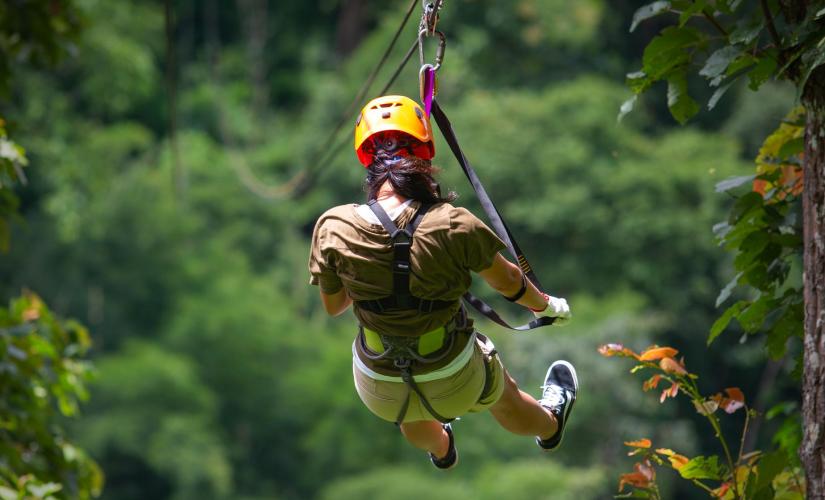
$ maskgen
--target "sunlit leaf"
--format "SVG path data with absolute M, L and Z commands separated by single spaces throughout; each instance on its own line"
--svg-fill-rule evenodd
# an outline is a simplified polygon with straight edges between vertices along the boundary
M 683 365 L 678 362 L 672 357 L 665 357 L 660 360 L 660 368 L 664 371 L 668 373 L 674 373 L 679 375 L 683 375 L 687 374 L 687 372 Z
M 741 54 L 741 49 L 735 46 L 727 45 L 712 53 L 708 58 L 704 66 L 699 72 L 699 74 L 709 79 L 715 78 L 725 73 L 731 62 Z
M 668 83 L 667 98 L 668 107 L 673 117 L 681 124 L 686 123 L 688 119 L 695 115 L 699 110 L 699 106 L 693 98 L 689 95 L 688 90 L 686 73 L 683 71 L 670 74 L 667 78 Z
M 656 452 L 665 456 L 669 459 L 672 467 L 677 470 L 687 463 L 689 460 L 688 458 L 682 455 L 677 453 L 670 449 L 664 448 L 660 448 L 655 450 Z
M 721 480 L 724 472 L 723 466 L 719 464 L 718 457 L 714 455 L 709 457 L 699 456 L 692 458 L 682 467 L 679 470 L 680 475 L 686 479 L 710 479 Z
M 638 25 L 638 24 L 647 19 L 659 14 L 668 11 L 670 7 L 670 1 L 655 1 L 636 10 L 633 16 L 632 23 L 629 31 L 633 32 Z
M 650 448 L 652 444 L 650 440 L 646 438 L 642 438 L 642 439 L 634 441 L 628 441 L 623 443 L 628 447 L 645 448 Z
M 657 360 L 666 357 L 674 357 L 678 352 L 677 350 L 670 347 L 653 347 L 641 352 L 639 360 L 644 361 Z

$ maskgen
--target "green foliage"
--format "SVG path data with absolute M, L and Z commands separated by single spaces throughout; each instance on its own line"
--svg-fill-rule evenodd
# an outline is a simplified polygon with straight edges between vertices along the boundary
M 765 346 L 770 357 L 776 360 L 784 357 L 789 338 L 801 339 L 803 315 L 801 272 L 802 236 L 801 215 L 801 177 L 798 162 L 801 147 L 796 139 L 801 136 L 800 111 L 795 111 L 765 142 L 757 159 L 757 174 L 724 181 L 717 186 L 718 191 L 729 193 L 736 198 L 727 221 L 718 224 L 713 228 L 722 246 L 735 253 L 734 268 L 737 274 L 722 291 L 717 299 L 717 306 L 726 301 L 740 285 L 752 290 L 751 297 L 740 300 L 730 306 L 712 326 L 708 342 L 712 342 L 735 318 L 747 334 L 765 333 Z
M 54 1 L 50 0 L 33 0 L 24 2 L 3 2 L 0 6 L 0 95 L 7 94 L 13 74 L 17 69 L 17 65 L 54 66 L 65 54 L 76 50 L 74 42 L 81 28 L 81 16 L 76 4 L 73 0 Z
M 7 135 L 2 117 L 0 117 L 0 252 L 7 252 L 9 248 L 10 232 L 9 220 L 16 212 L 19 203 L 18 199 L 11 187 L 25 178 L 22 168 L 26 166 L 28 162 L 23 148 L 9 139 Z
M 0 308 L 0 434 L 0 497 L 7 498 L 61 498 L 87 499 L 99 495 L 104 476 L 96 463 L 70 441 L 61 427 L 59 416 L 72 417 L 77 415 L 79 402 L 88 399 L 87 382 L 93 373 L 83 358 L 90 346 L 89 333 L 75 321 L 60 322 L 36 295 L 28 293 L 13 301 L 8 308 Z
M 124 454 L 134 457 L 159 476 L 173 482 L 176 499 L 197 499 L 208 493 L 213 498 L 224 497 L 231 489 L 232 473 L 216 421 L 217 403 L 213 394 L 200 380 L 195 367 L 189 359 L 149 344 L 133 342 L 126 345 L 120 354 L 102 359 L 98 364 L 99 376 L 93 386 L 95 397 L 89 409 L 89 414 L 78 426 L 80 438 L 92 453 L 103 458 Z
M 639 8 L 634 15 L 631 31 L 647 19 L 677 13 L 679 22 L 666 24 L 644 49 L 642 70 L 627 75 L 627 86 L 638 96 L 660 81 L 668 81 L 668 106 L 673 117 L 683 124 L 700 110 L 694 98 L 688 94 L 687 79 L 694 74 L 704 77 L 714 91 L 708 101 L 708 108 L 713 109 L 733 83 L 747 76 L 751 90 L 756 90 L 771 78 L 793 80 L 800 96 L 812 72 L 825 63 L 825 56 L 822 50 L 821 28 L 816 21 L 822 16 L 814 1 L 803 14 L 805 19 L 789 19 L 781 5 L 761 2 L 761 9 L 753 7 L 752 2 L 708 2 L 704 0 L 681 0 L 677 1 L 657 1 Z M 627 110 L 623 108 L 620 115 L 626 114 Z

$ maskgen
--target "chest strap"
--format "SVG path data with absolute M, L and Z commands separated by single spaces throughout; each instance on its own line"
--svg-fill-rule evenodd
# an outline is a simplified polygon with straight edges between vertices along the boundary
M 427 204 L 422 204 L 409 224 L 404 229 L 399 229 L 376 200 L 369 200 L 368 205 L 386 231 L 389 233 L 393 250 L 393 259 L 391 267 L 393 286 L 393 291 L 391 295 L 379 299 L 369 300 L 356 300 L 355 304 L 362 309 L 374 313 L 381 313 L 399 310 L 415 310 L 425 313 L 447 308 L 454 305 L 455 301 L 434 300 L 415 297 L 409 292 L 411 267 L 410 251 L 413 239 L 413 234 L 431 205 Z

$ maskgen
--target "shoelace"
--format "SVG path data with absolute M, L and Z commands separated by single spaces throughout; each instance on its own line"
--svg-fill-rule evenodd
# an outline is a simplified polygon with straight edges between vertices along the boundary
M 557 385 L 543 385 L 542 388 L 543 392 L 540 402 L 541 405 L 549 408 L 552 410 L 557 411 L 560 406 L 564 404 L 566 400 L 566 396 L 563 388 Z

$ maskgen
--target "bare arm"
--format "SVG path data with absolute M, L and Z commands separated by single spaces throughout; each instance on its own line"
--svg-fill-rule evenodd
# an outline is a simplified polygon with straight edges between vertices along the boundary
M 344 312 L 352 303 L 352 299 L 347 294 L 344 288 L 333 294 L 327 294 L 321 291 L 320 294 L 323 305 L 327 313 L 332 316 L 337 316 Z
M 522 273 L 519 267 L 507 260 L 499 252 L 490 267 L 478 273 L 491 287 L 506 297 L 511 297 L 516 295 L 522 287 Z M 542 310 L 547 306 L 547 302 L 542 293 L 528 280 L 526 280 L 527 286 L 526 292 L 516 303 L 528 308 L 535 310 Z

